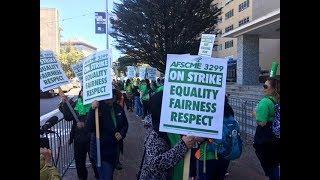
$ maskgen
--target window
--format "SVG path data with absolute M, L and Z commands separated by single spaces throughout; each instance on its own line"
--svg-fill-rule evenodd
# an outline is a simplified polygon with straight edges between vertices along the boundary
M 221 51 L 222 49 L 222 44 L 218 45 L 216 45 L 213 47 L 213 51 Z
M 233 1 L 234 0 L 225 0 L 225 5 L 226 5 Z
M 239 27 L 249 22 L 249 17 L 245 18 L 239 21 Z
M 232 10 L 231 10 L 225 14 L 225 20 L 226 20 L 233 16 L 234 14 L 233 8 Z
M 239 12 L 240 12 L 244 10 L 249 7 L 249 0 L 244 1 L 243 3 L 239 4 Z
M 213 51 L 217 51 L 217 45 L 213 47 Z
M 225 49 L 227 49 L 233 47 L 233 40 L 225 42 Z
M 225 28 L 225 33 L 229 32 L 229 31 L 233 30 L 233 25 L 229 26 Z

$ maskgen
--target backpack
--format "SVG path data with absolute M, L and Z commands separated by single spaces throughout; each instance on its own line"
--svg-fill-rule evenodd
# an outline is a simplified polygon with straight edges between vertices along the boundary
M 223 121 L 223 126 L 222 139 L 212 141 L 214 142 L 210 144 L 209 145 L 209 149 L 213 150 L 213 151 L 217 150 L 217 152 L 221 158 L 228 160 L 234 160 L 240 158 L 242 151 L 243 142 L 240 136 L 239 129 L 240 131 L 239 124 L 234 118 L 234 117 L 230 116 L 230 117 Z
M 277 138 L 280 138 L 280 104 L 276 103 L 272 98 L 268 98 L 274 103 L 275 108 L 274 106 L 275 112 L 274 119 L 272 123 L 272 131 L 273 135 Z

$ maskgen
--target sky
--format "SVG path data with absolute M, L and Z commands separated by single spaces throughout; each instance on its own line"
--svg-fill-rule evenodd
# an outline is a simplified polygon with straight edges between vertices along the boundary
M 98 51 L 106 49 L 106 34 L 95 34 L 95 12 L 104 12 L 106 8 L 106 0 L 40 0 L 40 7 L 57 8 L 59 13 L 59 24 L 63 31 L 61 32 L 62 36 L 61 42 L 76 39 L 87 43 L 97 48 Z M 123 56 L 120 51 L 116 50 L 114 46 L 117 42 L 109 35 L 109 46 L 112 50 L 113 57 L 113 61 L 117 59 L 121 56 Z M 113 2 L 119 2 L 119 0 L 108 0 L 108 8 L 110 13 L 113 8 Z

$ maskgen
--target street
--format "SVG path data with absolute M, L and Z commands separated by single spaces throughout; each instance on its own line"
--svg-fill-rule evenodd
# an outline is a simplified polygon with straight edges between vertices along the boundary
M 60 97 L 58 96 L 51 98 L 46 98 L 40 99 L 40 116 L 41 116 L 50 112 L 58 108 L 60 101 Z M 77 96 L 80 90 L 80 88 L 74 88 L 69 91 L 70 92 L 64 93 L 70 97 L 71 96 Z

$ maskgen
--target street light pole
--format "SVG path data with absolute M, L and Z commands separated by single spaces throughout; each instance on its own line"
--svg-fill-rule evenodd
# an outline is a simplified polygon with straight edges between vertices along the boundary
M 109 19 L 108 8 L 108 0 L 106 0 L 106 49 L 109 49 L 108 36 L 108 23 Z

